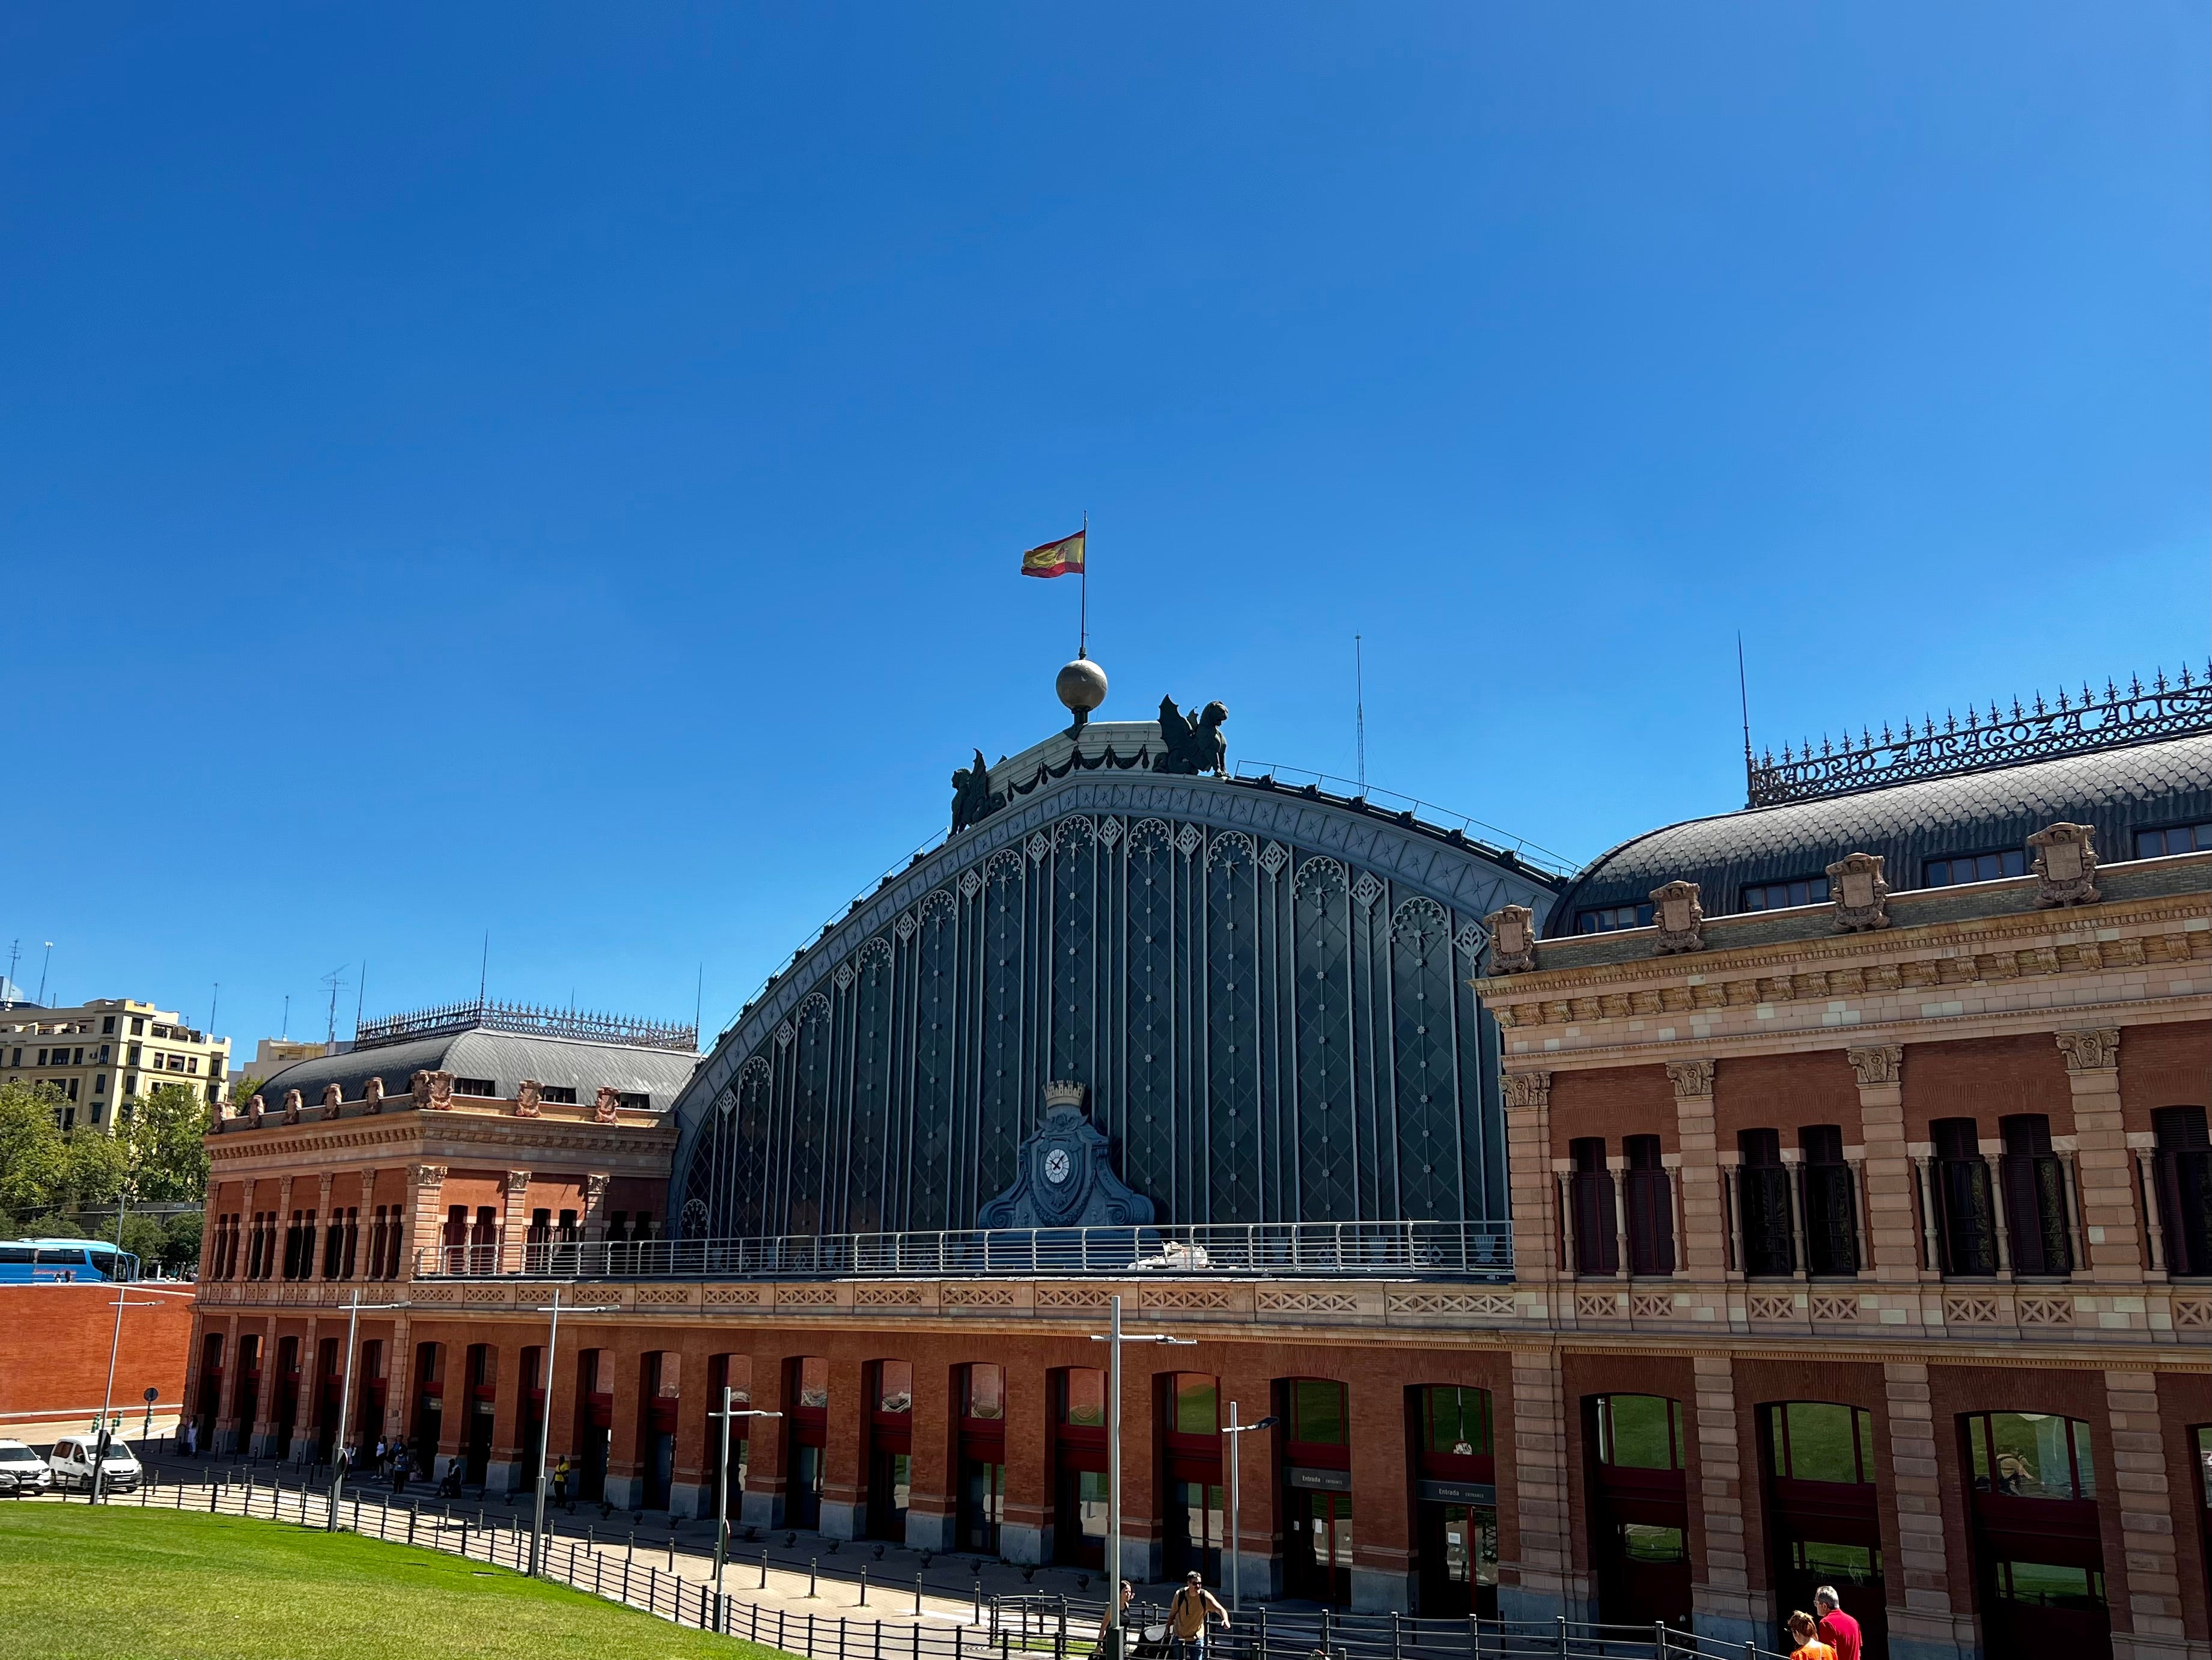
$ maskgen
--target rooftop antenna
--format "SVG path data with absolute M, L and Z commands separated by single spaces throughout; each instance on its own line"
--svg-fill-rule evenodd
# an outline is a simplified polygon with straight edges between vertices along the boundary
M 359 1028 L 361 1025 L 365 999 L 366 958 L 362 965 L 361 981 L 357 988 L 356 1025 L 356 1038 L 357 1042 Z
M 54 941 L 44 941 L 45 956 L 42 964 L 40 993 L 36 1000 L 38 1006 L 45 1006 L 52 950 Z
M 698 965 L 696 982 L 695 988 L 695 1012 L 694 1034 L 695 1046 L 697 1042 L 702 1016 L 703 1002 L 703 960 Z
M 4 994 L 7 1004 L 11 1006 L 20 993 L 15 981 L 21 954 L 20 938 L 11 943 L 10 963 Z
M 208 1023 L 208 1031 L 211 1036 L 216 1030 L 216 1011 L 219 1005 L 220 982 L 215 982 L 211 994 L 210 1010 Z
M 291 1000 L 290 994 L 286 994 L 283 1001 L 283 1015 L 279 1041 L 289 1040 L 289 1006 Z
M 488 968 L 489 933 L 488 929 L 484 934 L 480 969 L 479 1004 L 480 1010 L 485 1000 L 488 983 Z
M 1368 792 L 1364 755 L 1364 651 L 1362 636 L 1355 633 L 1355 695 L 1357 768 L 1359 794 L 1364 799 Z
M 335 1034 L 337 996 L 343 983 L 342 965 L 321 977 L 320 983 L 330 988 L 326 1033 L 326 1044 L 334 1046 L 336 1042 Z
M 1753 764 L 1748 720 L 1747 690 L 1742 640 L 1740 629 L 1737 635 L 1740 701 L 1741 709 L 1744 761 L 1746 771 L 1747 807 L 1752 804 Z

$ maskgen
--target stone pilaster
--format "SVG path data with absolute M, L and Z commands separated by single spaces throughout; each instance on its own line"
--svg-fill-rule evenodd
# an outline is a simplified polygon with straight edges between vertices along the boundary
M 1549 1284 L 1566 1278 L 1559 1257 L 1560 1217 L 1556 1182 L 1552 1177 L 1548 1104 L 1552 1073 L 1542 1071 L 1506 1073 L 1503 1080 L 1510 1207 L 1516 1276 L 1524 1284 Z
M 2115 1660 L 2178 1655 L 2186 1651 L 2172 1503 L 2161 1435 L 2155 1375 L 2148 1371 L 2108 1371 L 2105 1373 L 2113 1490 L 2118 1496 L 2124 1547 L 2124 1603 L 2114 1594 L 2112 1645 Z
M 1520 1556 L 1517 1564 L 1501 1564 L 1500 1613 L 1508 1620 L 1551 1620 L 1563 1614 L 1576 1620 L 1595 1618 L 1595 1601 L 1589 1577 L 1574 1569 L 1566 1442 L 1572 1431 L 1557 1353 L 1549 1347 L 1512 1351 L 1513 1426 L 1510 1453 L 1514 1460 Z
M 2054 1038 L 2064 1055 L 2075 1121 L 2077 1176 L 2088 1258 L 2087 1278 L 2094 1281 L 2141 1284 L 2144 1270 L 2135 1200 L 2134 1159 L 2127 1146 L 2120 1105 L 2118 1060 L 2121 1033 L 2118 1027 L 2057 1031 Z
M 407 1201 L 402 1218 L 402 1233 L 398 1278 L 407 1280 L 416 1276 L 417 1249 L 434 1245 L 441 1237 L 439 1207 L 447 1166 L 419 1164 L 410 1169 Z
M 1730 1355 L 1723 1353 L 1692 1357 L 1696 1393 L 1694 1432 L 1698 1441 L 1700 1487 L 1695 1507 L 1704 1538 L 1692 1587 L 1693 1626 L 1699 1637 L 1733 1645 L 1755 1641 L 1765 1635 L 1770 1613 L 1766 1597 L 1750 1590 L 1750 1556 L 1744 1512 L 1741 1438 Z
M 1883 1367 L 1890 1428 L 1889 1498 L 1895 1507 L 1899 1543 L 1897 1563 L 1885 1576 L 1890 1651 L 1895 1660 L 1965 1660 L 1978 1652 L 1973 1620 L 1954 1602 L 1942 1511 L 1942 1493 L 1928 1366 L 1924 1362 L 1892 1362 Z
M 819 1530 L 826 1536 L 850 1541 L 866 1535 L 867 1473 L 863 1450 L 871 1406 L 868 1367 L 861 1362 L 840 1357 L 830 1361 L 829 1368 L 829 1406 Z
M 532 1171 L 512 1170 L 506 1172 L 503 1212 L 498 1243 L 498 1265 L 500 1272 L 513 1273 L 521 1269 L 525 1240 L 529 1219 L 528 1201 Z
M 277 1367 L 277 1316 L 272 1313 L 266 1317 L 260 1335 L 259 1363 L 260 1377 L 255 1401 L 247 1451 L 251 1456 L 282 1457 L 287 1450 L 276 1444 L 276 1426 L 273 1416 L 275 1395 L 278 1382 Z M 284 1185 L 289 1189 L 289 1177 Z
M 306 1280 L 319 1284 L 325 1280 L 325 1264 L 327 1254 L 327 1243 L 331 1226 L 332 1195 L 336 1172 L 325 1171 L 319 1176 L 315 1230 L 309 1239 Z
M 295 1176 L 288 1172 L 279 1179 L 274 1236 L 271 1242 L 272 1265 L 269 1278 L 281 1282 L 286 1279 L 286 1252 L 295 1236 L 291 1214 Z
M 1844 1052 L 1856 1078 L 1860 1110 L 1869 1267 L 1877 1282 L 1914 1284 L 1923 1276 L 1919 1263 L 1919 1217 L 1905 1131 L 1901 1079 L 1903 1046 L 1882 1045 L 1849 1049 Z
M 1714 1098 L 1715 1062 L 1710 1058 L 1668 1063 L 1666 1068 L 1675 1097 L 1681 1165 L 1678 1172 L 1683 1237 L 1677 1241 L 1678 1261 L 1686 1277 L 1700 1281 L 1720 1281 L 1725 1275 L 1727 1225 L 1718 1165 Z

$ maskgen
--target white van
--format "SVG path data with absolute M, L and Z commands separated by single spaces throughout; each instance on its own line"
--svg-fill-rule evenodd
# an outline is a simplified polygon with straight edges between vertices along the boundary
M 96 1436 L 65 1437 L 57 1441 L 47 1461 L 58 1484 L 64 1489 L 85 1490 L 90 1488 Z M 126 1493 L 134 1490 L 143 1479 L 143 1468 L 126 1443 L 117 1438 L 111 1438 L 101 1477 L 103 1493 Z

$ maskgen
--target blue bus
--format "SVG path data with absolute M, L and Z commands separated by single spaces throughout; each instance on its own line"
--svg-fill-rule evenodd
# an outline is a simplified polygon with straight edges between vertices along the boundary
M 78 1238 L 24 1238 L 0 1241 L 0 1284 L 49 1283 L 103 1283 L 138 1279 L 139 1259 L 106 1242 Z

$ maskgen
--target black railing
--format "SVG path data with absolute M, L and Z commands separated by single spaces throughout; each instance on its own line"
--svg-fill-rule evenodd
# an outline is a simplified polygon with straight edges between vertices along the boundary
M 1786 745 L 1778 763 L 1770 751 L 1747 767 L 1747 806 L 1758 807 L 1883 787 L 1906 781 L 2142 742 L 2148 739 L 2212 731 L 2212 664 L 2200 680 L 2185 666 L 2177 682 L 2158 673 L 2148 686 L 2133 678 L 2125 689 L 2109 680 L 2101 696 L 2085 683 L 2077 698 L 2062 690 L 2054 706 L 2038 695 L 2026 708 L 2015 698 L 2008 714 L 1993 702 L 1985 714 L 1971 707 L 1963 721 L 1948 713 L 1941 727 L 1925 715 L 1917 729 L 1909 719 L 1899 738 L 1886 725 L 1879 739 L 1865 728 L 1856 743 L 1847 732 L 1838 745 L 1824 738 L 1816 754 L 1808 740 L 1796 751 Z
M 696 1025 L 644 1021 L 607 1014 L 483 1000 L 430 1007 L 364 1021 L 356 1027 L 356 1049 L 367 1049 L 443 1033 L 477 1029 L 610 1043 L 690 1054 L 697 1052 Z

